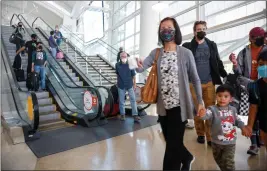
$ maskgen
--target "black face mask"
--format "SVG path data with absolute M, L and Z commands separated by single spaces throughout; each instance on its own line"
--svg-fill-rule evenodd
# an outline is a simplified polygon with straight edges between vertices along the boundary
M 264 37 L 260 37 L 262 38 L 256 38 L 255 45 L 259 47 L 264 45 Z
M 17 25 L 20 27 L 22 27 L 22 25 Z
M 204 39 L 206 35 L 206 32 L 202 31 L 198 32 L 197 33 L 197 38 L 200 40 Z

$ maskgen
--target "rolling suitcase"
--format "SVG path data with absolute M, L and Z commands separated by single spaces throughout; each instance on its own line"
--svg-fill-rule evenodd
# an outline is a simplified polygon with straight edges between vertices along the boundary
M 15 71 L 16 78 L 18 82 L 25 81 L 25 79 L 24 70 L 22 69 L 15 69 L 14 67 L 14 73 Z
M 28 73 L 26 83 L 26 87 L 27 87 L 29 91 L 38 91 L 39 87 L 40 77 L 39 79 L 39 74 L 36 72 L 30 72 L 32 73 Z

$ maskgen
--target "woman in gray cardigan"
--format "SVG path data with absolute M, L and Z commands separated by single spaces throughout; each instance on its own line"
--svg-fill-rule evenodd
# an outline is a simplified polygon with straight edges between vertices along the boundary
M 161 21 L 158 32 L 159 36 L 159 42 L 163 44 L 163 48 L 160 48 L 160 54 L 157 62 L 158 66 L 157 70 L 158 78 L 158 87 L 157 110 L 159 117 L 159 119 L 166 142 L 165 154 L 163 164 L 163 170 L 190 170 L 192 162 L 194 161 L 194 156 L 188 151 L 184 145 L 183 140 L 185 129 L 185 124 L 187 123 L 187 119 L 193 119 L 193 111 L 195 112 L 190 91 L 189 80 L 193 83 L 197 96 L 199 105 L 198 106 L 198 112 L 204 109 L 203 105 L 201 83 L 197 71 L 194 59 L 192 52 L 183 47 L 179 46 L 182 41 L 182 37 L 180 29 L 175 19 L 167 17 Z M 152 66 L 157 49 L 154 49 L 146 59 L 143 62 L 139 61 L 136 71 L 140 73 Z

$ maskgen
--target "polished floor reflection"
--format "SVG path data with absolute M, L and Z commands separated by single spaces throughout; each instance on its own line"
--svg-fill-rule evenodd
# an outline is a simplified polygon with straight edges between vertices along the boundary
M 35 169 L 40 170 L 112 170 L 126 170 L 130 169 L 137 170 L 161 170 L 165 145 L 159 124 L 141 130 L 116 137 L 70 150 L 60 153 L 38 159 Z M 195 155 L 196 159 L 192 166 L 192 170 L 219 170 L 213 158 L 211 148 L 206 145 L 196 143 L 196 134 L 194 129 L 192 130 L 186 130 L 185 137 L 185 144 L 191 152 Z M 246 154 L 247 149 L 250 144 L 250 140 L 241 136 L 240 132 L 238 132 L 238 137 L 236 153 L 235 157 L 237 170 L 267 170 L 267 154 L 263 148 L 262 148 L 258 156 L 251 157 Z M 24 149 L 25 151 L 25 147 L 22 147 L 13 149 L 19 152 Z M 149 111 L 150 114 L 155 113 L 155 109 L 153 106 Z M 16 166 L 16 163 L 12 164 Z
M 68 151 L 45 157 L 38 160 L 36 168 L 42 170 L 48 169 L 53 170 L 57 169 L 72 170 L 76 169 L 80 170 L 103 170 L 101 169 L 110 170 L 110 169 L 117 170 L 128 170 L 132 169 L 137 170 L 161 170 L 165 145 L 162 133 L 159 124 L 151 127 L 127 134 L 92 144 L 81 147 Z M 206 145 L 196 143 L 196 134 L 194 129 L 192 130 L 186 130 L 185 137 L 185 144 L 191 152 L 195 155 L 196 159 L 192 167 L 193 170 L 219 170 L 213 158 L 211 148 Z M 239 131 L 235 158 L 236 160 L 236 170 L 267 170 L 267 157 L 265 149 L 261 149 L 259 156 L 251 157 L 246 154 L 247 149 L 250 144 L 250 140 L 240 135 Z M 155 106 L 151 106 L 148 111 L 149 115 L 154 115 L 156 112 Z

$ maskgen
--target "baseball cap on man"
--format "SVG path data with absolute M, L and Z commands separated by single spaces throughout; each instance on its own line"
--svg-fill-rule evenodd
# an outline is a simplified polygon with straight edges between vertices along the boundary
M 251 37 L 264 37 L 265 36 L 265 32 L 263 28 L 259 27 L 254 27 L 254 28 L 250 30 L 249 35 Z
M 37 35 L 36 34 L 31 34 L 31 38 L 35 38 L 33 39 L 37 38 Z

